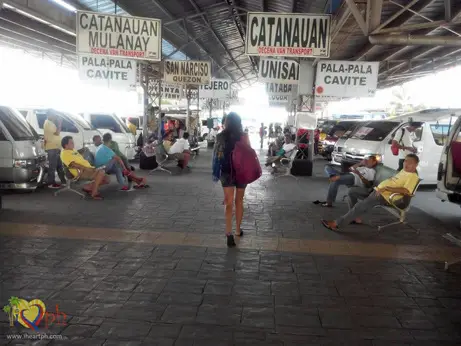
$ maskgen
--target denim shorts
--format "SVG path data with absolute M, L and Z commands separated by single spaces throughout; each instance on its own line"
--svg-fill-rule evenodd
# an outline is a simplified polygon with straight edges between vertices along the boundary
M 231 174 L 229 173 L 222 173 L 220 179 L 221 183 L 223 188 L 228 187 L 235 187 L 239 189 L 245 189 L 247 186 L 247 184 L 239 184 L 235 181 L 235 177 L 231 177 Z

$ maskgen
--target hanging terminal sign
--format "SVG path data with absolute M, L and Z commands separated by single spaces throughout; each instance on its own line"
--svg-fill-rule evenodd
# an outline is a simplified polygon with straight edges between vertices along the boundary
M 161 61 L 161 20 L 157 19 L 111 15 L 83 11 L 77 11 L 77 26 L 76 30 L 77 40 L 77 54 L 90 54 L 155 61 Z
M 187 85 L 209 85 L 211 81 L 211 63 L 208 61 L 177 60 L 176 60 L 164 60 L 164 81 L 167 83 Z
M 293 14 L 261 13 L 249 12 L 247 19 L 247 33 L 245 51 L 246 55 L 273 56 L 298 57 L 314 57 L 325 58 L 329 57 L 330 51 L 330 27 L 331 19 L 330 15 L 310 14 Z
M 259 68 L 259 76 L 258 78 L 259 82 L 273 83 L 290 84 L 299 84 L 299 64 L 295 61 L 291 60 L 269 59 L 260 59 Z
M 318 63 L 316 77 L 316 87 L 315 91 L 317 96 L 339 97 L 369 97 L 374 96 L 377 87 L 379 68 L 379 62 L 364 62 L 342 61 L 323 61 Z

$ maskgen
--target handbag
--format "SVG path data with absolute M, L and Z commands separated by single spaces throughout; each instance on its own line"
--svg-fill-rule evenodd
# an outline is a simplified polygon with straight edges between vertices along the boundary
M 405 129 L 402 129 L 402 133 L 400 139 L 397 144 L 393 140 L 391 147 L 391 151 L 394 156 L 398 156 L 399 154 L 399 146 L 403 145 L 402 144 L 402 140 L 405 132 Z

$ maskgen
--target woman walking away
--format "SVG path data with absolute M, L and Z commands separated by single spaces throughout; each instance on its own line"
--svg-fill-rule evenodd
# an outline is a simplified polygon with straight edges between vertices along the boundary
M 241 224 L 243 216 L 243 202 L 245 191 L 247 185 L 237 181 L 235 168 L 233 164 L 232 153 L 237 143 L 243 141 L 246 145 L 250 146 L 248 135 L 244 133 L 242 126 L 241 118 L 235 113 L 231 112 L 225 118 L 224 131 L 217 135 L 213 156 L 213 180 L 221 182 L 224 192 L 224 198 L 226 225 L 226 230 L 227 246 L 230 247 L 236 246 L 232 232 L 233 214 L 233 207 L 235 199 L 236 231 L 235 235 L 240 237 L 244 234 L 241 228 Z

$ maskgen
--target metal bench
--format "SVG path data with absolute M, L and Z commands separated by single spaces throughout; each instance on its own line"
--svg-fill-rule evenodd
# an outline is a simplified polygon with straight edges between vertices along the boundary
M 78 175 L 74 177 L 72 173 L 69 170 L 67 166 L 63 164 L 63 168 L 66 178 L 66 182 L 65 187 L 61 188 L 54 193 L 54 196 L 58 196 L 60 193 L 68 191 L 72 192 L 84 198 L 87 196 L 85 194 L 79 191 L 72 187 L 79 183 L 81 173 L 77 168 L 78 174 Z
M 285 168 L 285 172 L 282 174 L 276 175 L 274 180 L 276 181 L 278 179 L 282 177 L 291 177 L 298 181 L 298 177 L 294 176 L 291 172 L 292 166 L 298 152 L 298 148 L 294 148 L 289 154 L 289 156 L 281 159 L 280 161 L 280 165 L 279 167 Z
M 394 193 L 390 197 L 390 205 L 379 205 L 374 208 L 378 209 L 383 209 L 398 219 L 398 221 L 387 224 L 377 226 L 378 231 L 391 226 L 399 224 L 407 224 L 406 215 L 410 209 L 411 205 L 411 200 L 414 196 L 422 180 L 420 179 L 411 195 L 407 196 L 408 195 L 403 196 L 403 203 L 396 204 L 398 197 L 403 195 Z M 351 187 L 347 195 L 344 196 L 343 200 L 347 198 L 350 193 L 354 193 L 358 198 L 363 200 L 368 197 L 373 190 L 373 188 L 378 186 L 382 182 L 396 175 L 398 172 L 395 170 L 382 164 L 378 164 L 376 168 L 376 176 L 371 189 L 367 189 L 359 187 Z M 420 231 L 412 227 L 418 234 Z M 351 206 L 350 200 L 348 205 Z

